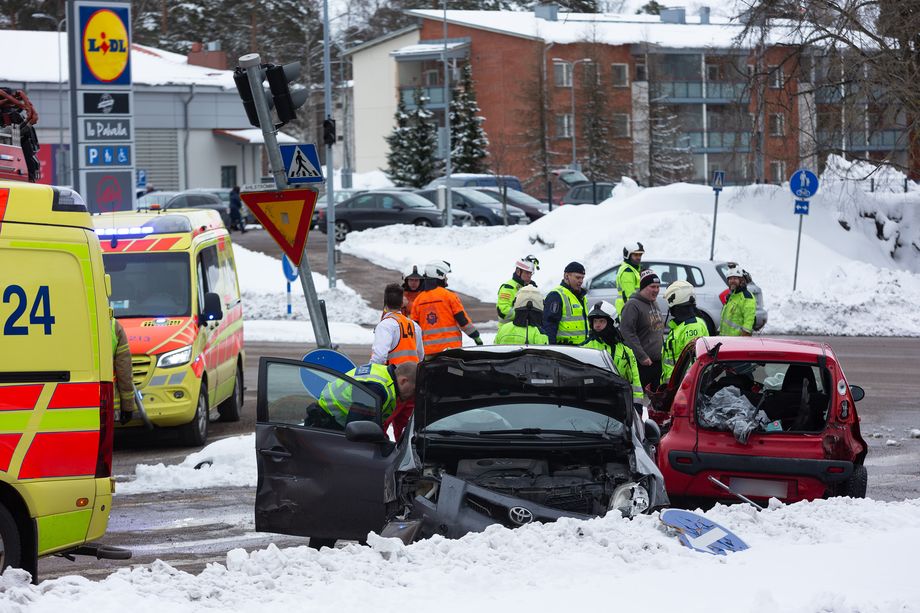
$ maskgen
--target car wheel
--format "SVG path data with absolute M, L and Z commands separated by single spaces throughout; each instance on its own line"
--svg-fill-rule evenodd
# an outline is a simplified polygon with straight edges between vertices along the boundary
M 19 531 L 15 521 L 12 515 L 4 505 L 0 504 L 0 572 L 9 567 L 20 567 L 21 563 L 21 543 Z
M 309 547 L 313 549 L 319 550 L 323 547 L 334 548 L 335 544 L 337 540 L 328 538 L 312 538 L 312 536 L 309 540 Z
M 865 498 L 866 496 L 868 477 L 867 470 L 864 465 L 855 465 L 851 477 L 842 484 L 841 495 L 853 498 Z
M 337 242 L 341 242 L 345 240 L 347 235 L 350 231 L 350 227 L 348 223 L 344 221 L 335 221 L 335 239 Z
M 489 222 L 489 220 L 483 217 L 476 217 L 474 220 L 474 225 L 479 226 L 489 226 L 493 225 Z
M 427 219 L 421 218 L 414 221 L 414 225 L 422 227 L 432 227 L 432 222 Z
M 187 424 L 180 426 L 181 438 L 186 445 L 200 447 L 204 445 L 207 439 L 209 420 L 209 409 L 208 405 L 206 381 L 202 380 L 201 388 L 195 413 L 192 420 Z
M 236 371 L 236 376 L 233 391 L 230 397 L 218 406 L 218 412 L 220 416 L 220 420 L 224 422 L 239 422 L 244 401 L 243 396 L 244 392 L 242 367 L 238 364 Z

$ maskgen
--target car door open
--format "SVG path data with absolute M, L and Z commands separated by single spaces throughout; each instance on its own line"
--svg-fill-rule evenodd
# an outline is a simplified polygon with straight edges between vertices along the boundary
M 359 437 L 346 438 L 346 426 L 356 420 L 381 424 L 381 400 L 366 387 L 339 372 L 295 360 L 263 357 L 260 361 L 257 408 L 256 445 L 258 480 L 255 508 L 255 530 L 325 539 L 364 540 L 370 530 L 380 531 L 386 522 L 386 506 L 395 499 L 395 475 L 397 456 L 394 445 L 381 432 L 378 440 L 369 441 L 368 432 L 374 426 L 362 427 Z

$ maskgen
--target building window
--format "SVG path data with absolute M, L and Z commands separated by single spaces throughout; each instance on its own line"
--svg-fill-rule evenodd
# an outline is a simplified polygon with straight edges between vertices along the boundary
M 643 62 L 638 62 L 635 66 L 635 81 L 648 81 L 647 65 Z
M 221 166 L 221 188 L 231 188 L 237 185 L 237 166 Z
M 770 135 L 778 137 L 785 135 L 785 116 L 781 113 L 770 114 L 769 127 Z
M 556 138 L 571 138 L 573 131 L 573 123 L 571 114 L 565 113 L 567 114 L 560 114 L 556 115 Z
M 771 182 L 778 184 L 784 183 L 787 179 L 786 172 L 786 165 L 784 161 L 771 161 L 770 164 L 771 178 Z
M 706 69 L 707 81 L 716 81 L 720 80 L 720 69 L 719 65 L 715 64 L 707 64 Z
M 601 81 L 601 77 L 600 70 L 598 70 L 598 65 L 592 62 L 584 63 L 584 83 L 587 85 L 593 82 L 597 85 L 600 85 Z
M 784 86 L 784 74 L 781 66 L 772 65 L 768 67 L 769 71 L 769 87 L 773 89 L 782 89 Z
M 628 64 L 614 63 L 616 64 L 612 64 L 612 83 L 613 87 L 629 87 L 629 75 L 628 71 L 629 67 Z
M 615 113 L 612 117 L 612 127 L 613 137 L 618 138 L 630 138 L 630 114 L 625 114 Z
M 430 87 L 439 85 L 441 81 L 440 74 L 441 76 L 441 71 L 436 69 L 433 69 L 424 71 L 424 83 L 426 87 Z
M 556 62 L 554 64 L 554 85 L 557 87 L 572 87 L 572 63 Z

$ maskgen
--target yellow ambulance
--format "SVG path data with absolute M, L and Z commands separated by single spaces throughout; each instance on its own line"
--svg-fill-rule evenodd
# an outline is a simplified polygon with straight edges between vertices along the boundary
M 120 558 L 130 557 L 130 552 L 86 543 L 104 535 L 112 503 L 113 367 L 111 320 L 107 298 L 107 284 L 100 246 L 82 198 L 71 190 L 21 182 L 0 182 L 0 568 L 21 567 L 36 575 L 38 557 L 65 551 Z
M 178 428 L 183 443 L 199 447 L 206 442 L 210 420 L 215 416 L 225 421 L 239 421 L 243 403 L 243 324 L 241 299 L 230 237 L 217 211 L 205 209 L 170 210 L 166 211 L 133 211 L 93 215 L 93 222 L 102 247 L 105 270 L 111 276 L 113 313 L 125 330 L 131 349 L 135 387 L 140 391 L 147 417 L 154 426 Z M 141 419 L 136 419 L 125 426 L 140 427 Z

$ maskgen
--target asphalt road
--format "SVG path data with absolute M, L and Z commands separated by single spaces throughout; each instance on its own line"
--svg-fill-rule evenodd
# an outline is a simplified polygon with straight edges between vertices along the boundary
M 254 488 L 224 488 L 205 490 L 178 491 L 116 497 L 104 543 L 133 549 L 134 559 L 127 561 L 100 561 L 84 557 L 72 562 L 56 557 L 40 560 L 39 571 L 41 579 L 76 573 L 94 579 L 105 577 L 116 569 L 162 560 L 185 572 L 198 572 L 211 562 L 224 563 L 227 551 L 241 547 L 251 551 L 274 543 L 280 547 L 306 545 L 306 539 L 254 532 L 253 516 Z M 812 339 L 827 341 L 834 349 L 851 383 L 865 387 L 867 397 L 858 404 L 863 434 L 870 447 L 868 497 L 889 501 L 920 497 L 920 439 L 909 439 L 909 430 L 920 427 L 920 380 L 916 375 L 916 356 L 920 355 L 920 339 L 834 338 Z M 258 361 L 261 356 L 299 357 L 312 347 L 281 343 L 247 343 L 244 375 L 247 387 L 242 421 L 235 423 L 211 423 L 211 441 L 254 431 Z M 168 433 L 155 437 L 119 437 L 114 472 L 121 480 L 133 475 L 136 464 L 178 463 L 194 450 L 179 446 Z M 366 358 L 369 347 L 344 345 L 341 349 L 358 363 Z

